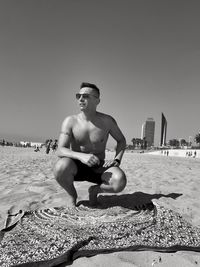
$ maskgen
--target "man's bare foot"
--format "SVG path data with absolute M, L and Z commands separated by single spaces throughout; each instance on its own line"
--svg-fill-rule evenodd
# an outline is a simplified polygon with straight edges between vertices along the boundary
M 76 203 L 72 202 L 67 202 L 66 205 L 66 207 L 73 208 L 77 207 L 76 206 Z
M 95 206 L 99 205 L 98 204 L 97 196 L 100 191 L 101 191 L 99 185 L 94 185 L 90 187 L 88 191 L 89 193 L 89 197 L 90 205 Z
M 76 199 L 70 198 L 72 197 L 68 197 L 65 199 L 65 203 L 63 205 L 66 207 L 71 208 L 75 208 L 76 206 Z

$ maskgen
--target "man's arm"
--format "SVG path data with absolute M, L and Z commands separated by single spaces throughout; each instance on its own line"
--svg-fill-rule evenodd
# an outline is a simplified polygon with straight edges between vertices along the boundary
M 110 129 L 109 134 L 116 140 L 117 144 L 115 157 L 114 159 L 120 164 L 121 161 L 126 147 L 126 140 L 123 134 L 118 126 L 116 121 L 111 117 L 109 117 L 109 125 Z
M 61 130 L 58 141 L 58 146 L 57 153 L 56 153 L 58 157 L 67 157 L 75 159 L 77 159 L 77 156 L 75 152 L 70 149 L 70 146 L 72 138 L 72 137 L 73 117 L 67 117 L 63 122 L 61 128 Z

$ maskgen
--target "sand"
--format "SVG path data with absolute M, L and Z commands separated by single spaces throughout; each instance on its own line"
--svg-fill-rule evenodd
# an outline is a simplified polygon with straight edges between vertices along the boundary
M 180 213 L 185 219 L 194 225 L 200 227 L 200 158 L 191 158 L 167 157 L 144 154 L 125 152 L 121 166 L 127 176 L 128 181 L 126 189 L 117 195 L 121 195 L 122 199 L 124 194 L 129 194 L 129 199 L 137 204 L 151 200 Z M 34 152 L 32 148 L 0 147 L 0 226 L 2 226 L 7 213 L 9 209 L 13 211 L 20 209 L 29 210 L 54 206 L 61 206 L 64 204 L 65 194 L 64 190 L 56 183 L 52 173 L 53 166 L 57 159 L 54 153 L 46 155 L 44 149 L 39 152 Z M 200 253 L 195 252 L 183 251 L 172 253 L 163 253 L 151 251 L 143 251 L 139 252 L 120 252 L 105 254 L 87 258 L 87 257 L 80 258 L 74 261 L 72 267 L 102 267 L 107 265 L 116 267 L 137 266 L 137 267 L 162 266 L 172 267 L 183 266 L 187 267 L 194 266 L 200 266 Z M 75 183 L 79 195 L 78 201 L 88 200 L 88 188 L 90 184 L 86 182 L 79 183 Z M 115 200 L 113 196 L 106 194 L 106 202 Z M 106 158 L 112 158 L 114 154 L 109 151 Z M 98 200 L 101 202 L 101 195 Z

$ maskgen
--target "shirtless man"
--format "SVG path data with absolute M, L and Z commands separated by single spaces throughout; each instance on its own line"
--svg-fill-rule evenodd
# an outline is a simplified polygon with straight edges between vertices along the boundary
M 66 191 L 68 196 L 68 200 L 66 204 L 69 206 L 76 206 L 77 194 L 74 184 L 74 181 L 87 181 L 97 184 L 89 187 L 89 197 L 91 205 L 96 205 L 98 193 L 106 192 L 107 193 L 116 193 L 122 191 L 126 185 L 126 176 L 119 166 L 126 146 L 126 142 L 125 138 L 114 119 L 109 115 L 97 112 L 97 106 L 100 102 L 100 93 L 96 85 L 88 83 L 81 83 L 80 90 L 76 95 L 77 102 L 80 109 L 80 113 L 76 115 L 68 116 L 63 122 L 58 142 L 57 156 L 60 158 L 56 164 L 54 170 L 54 174 L 57 181 Z M 113 160 L 105 160 L 105 150 L 109 134 L 116 140 L 117 144 L 115 156 Z

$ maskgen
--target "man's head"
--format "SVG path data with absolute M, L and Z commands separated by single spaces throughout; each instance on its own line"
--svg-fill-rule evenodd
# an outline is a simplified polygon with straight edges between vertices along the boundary
M 100 92 L 97 86 L 93 84 L 89 83 L 82 83 L 80 87 L 80 89 L 79 93 L 76 94 L 76 97 L 78 101 L 80 107 L 82 111 L 85 110 L 92 110 L 96 109 L 97 105 L 99 104 L 100 100 L 99 95 L 100 97 Z
M 83 88 L 91 88 L 92 90 L 99 99 L 100 95 L 100 90 L 99 89 L 95 84 L 83 82 L 80 86 L 80 90 Z

